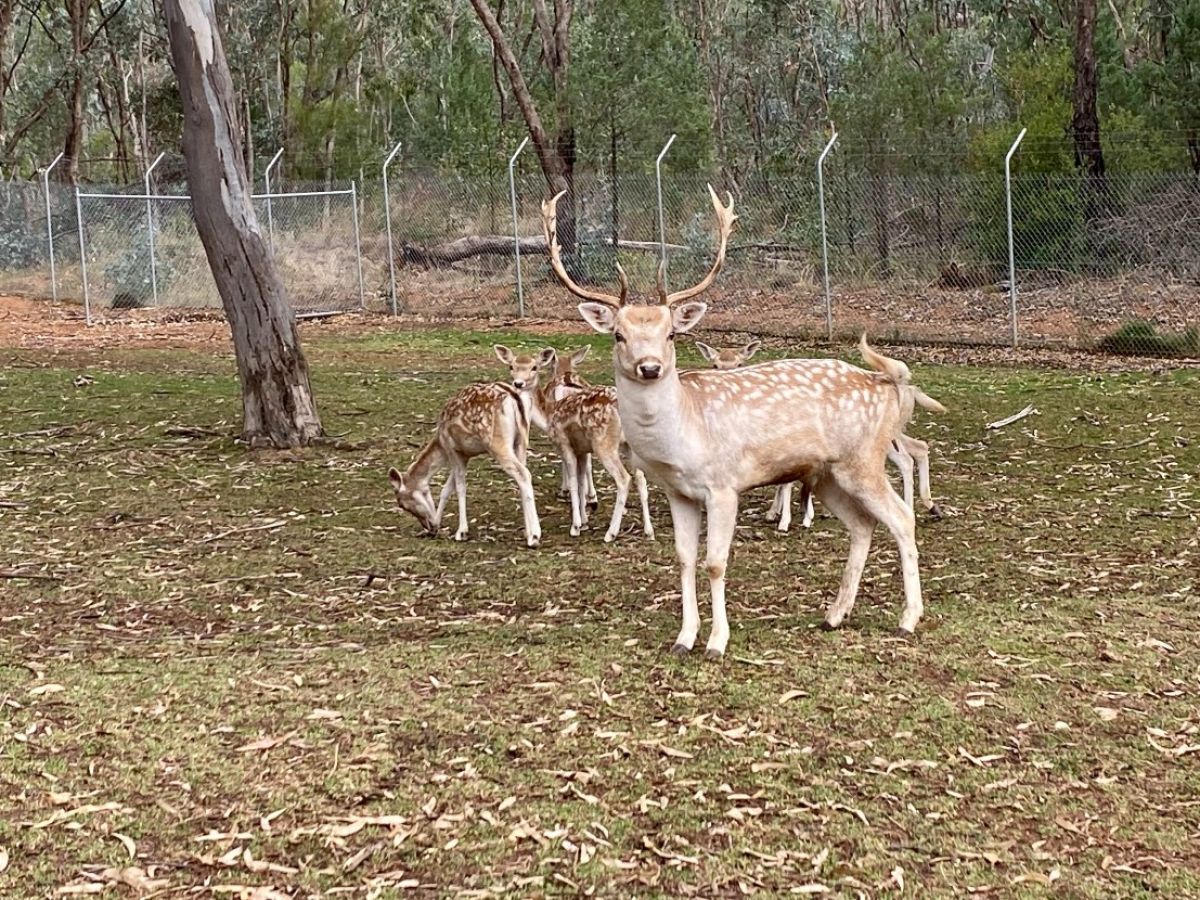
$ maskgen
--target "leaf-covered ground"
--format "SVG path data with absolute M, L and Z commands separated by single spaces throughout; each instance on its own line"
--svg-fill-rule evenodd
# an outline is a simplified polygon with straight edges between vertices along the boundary
M 927 613 L 914 641 L 892 639 L 902 598 L 894 548 L 878 535 L 858 604 L 842 632 L 815 629 L 836 588 L 848 541 L 833 518 L 783 536 L 763 522 L 767 493 L 746 496 L 730 573 L 731 651 L 721 664 L 665 654 L 678 626 L 678 587 L 665 500 L 651 493 L 659 540 L 644 540 L 631 514 L 617 543 L 602 544 L 603 525 L 572 540 L 548 443 L 535 436 L 533 461 L 545 539 L 540 550 L 524 550 L 515 490 L 482 459 L 469 470 L 472 541 L 427 540 L 395 508 L 383 473 L 410 460 L 454 387 L 500 373 L 488 345 L 539 346 L 535 335 L 379 331 L 358 336 L 308 335 L 320 408 L 336 443 L 302 452 L 250 454 L 234 442 L 239 410 L 229 355 L 206 350 L 0 349 L 0 896 L 16 898 L 77 894 L 244 897 L 576 894 L 649 897 L 813 894 L 951 896 L 1200 896 L 1200 611 L 1197 607 L 1200 372 L 1089 373 L 919 365 L 917 381 L 951 410 L 911 428 L 933 445 L 933 489 L 948 517 L 918 526 Z M 586 374 L 607 380 L 608 348 L 599 340 Z M 984 426 L 1032 403 L 1038 413 L 997 431 Z M 601 496 L 604 523 L 612 489 L 598 473 Z

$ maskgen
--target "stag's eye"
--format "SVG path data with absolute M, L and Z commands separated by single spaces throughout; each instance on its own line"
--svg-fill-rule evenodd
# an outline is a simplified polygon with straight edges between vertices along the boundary
M 534 365 L 531 370 L 535 372 L 538 371 L 538 365 Z
M 619 344 L 625 342 L 625 337 L 619 332 L 614 332 L 614 341 Z
M 674 341 L 674 340 L 676 336 L 676 332 L 672 331 L 668 334 L 668 341 Z

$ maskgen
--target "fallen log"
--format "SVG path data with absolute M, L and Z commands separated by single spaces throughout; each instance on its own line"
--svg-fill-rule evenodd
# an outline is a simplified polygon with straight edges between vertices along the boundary
M 547 251 L 545 238 L 541 236 L 521 237 L 518 245 L 512 236 L 494 235 L 470 235 L 435 245 L 427 246 L 404 243 L 401 248 L 400 255 L 402 265 L 415 265 L 427 268 L 442 268 L 463 260 L 483 255 L 500 256 L 513 256 L 515 247 L 519 246 L 520 252 L 531 256 L 545 255 Z M 617 247 L 623 250 L 659 253 L 660 246 L 657 242 L 620 240 Z M 611 247 L 611 240 L 582 242 L 583 247 Z M 687 251 L 692 249 L 685 245 L 665 244 L 666 250 L 673 252 Z

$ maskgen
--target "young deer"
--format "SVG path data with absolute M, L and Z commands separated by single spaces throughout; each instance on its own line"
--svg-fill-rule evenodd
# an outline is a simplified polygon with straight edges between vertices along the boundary
M 605 536 L 605 542 L 612 542 L 619 533 L 627 501 L 631 478 L 621 458 L 621 451 L 626 447 L 617 410 L 615 391 L 610 387 L 591 387 L 574 373 L 574 368 L 583 360 L 590 348 L 584 347 L 556 363 L 554 379 L 533 394 L 533 421 L 542 423 L 551 441 L 559 452 L 567 472 L 567 481 L 572 510 L 571 536 L 578 536 L 587 523 L 589 503 L 585 502 L 589 483 L 590 460 L 593 455 L 613 478 L 617 491 L 609 527 Z M 641 504 L 643 532 L 652 539 L 654 534 L 648 507 L 648 491 L 644 474 L 634 461 L 634 477 Z
M 932 518 L 941 518 L 941 511 L 931 497 L 929 483 L 929 448 L 926 442 L 901 433 L 892 441 L 888 451 L 888 458 L 901 472 L 904 489 L 904 497 L 908 507 L 913 508 L 913 477 L 915 464 L 919 479 L 920 499 Z M 740 348 L 716 349 L 696 340 L 695 344 L 701 355 L 720 371 L 741 368 L 757 351 L 761 342 L 756 340 Z M 777 530 L 785 532 L 789 531 L 791 519 L 791 494 L 793 485 L 789 483 L 778 487 L 767 515 L 768 521 L 778 521 Z M 934 412 L 945 412 L 945 407 L 915 387 L 910 387 L 913 402 Z M 801 485 L 801 501 L 806 507 L 801 526 L 809 528 L 814 518 L 814 512 L 811 489 L 806 485 Z M 912 402 L 907 407 L 911 416 Z
M 850 550 L 838 597 L 825 613 L 824 628 L 837 628 L 853 606 L 876 522 L 888 527 L 899 547 L 906 598 L 899 631 L 911 635 L 923 612 L 913 513 L 893 490 L 885 471 L 886 448 L 900 429 L 909 372 L 904 364 L 876 353 L 862 341 L 861 348 L 875 373 L 835 360 L 784 360 L 731 371 L 700 370 L 681 374 L 676 367 L 675 336 L 697 326 L 707 305 L 693 299 L 710 286 L 721 269 L 734 220 L 732 196 L 725 207 L 709 187 L 719 226 L 719 247 L 711 269 L 695 286 L 668 294 L 660 266 L 657 305 L 625 305 L 629 286 L 622 270 L 620 297 L 577 286 L 563 266 L 556 234 L 556 198 L 543 203 L 543 222 L 552 269 L 567 289 L 585 301 L 578 309 L 596 331 L 613 335 L 616 391 L 626 439 L 641 463 L 668 494 L 681 573 L 683 620 L 673 651 L 684 654 L 693 648 L 700 625 L 695 582 L 701 515 L 707 512 L 707 573 L 710 581 L 713 622 L 705 656 L 719 658 L 728 646 L 729 630 L 725 606 L 725 571 L 736 523 L 739 493 L 755 487 L 803 480 L 850 530 Z
M 505 345 L 493 345 L 496 356 L 509 370 L 511 383 L 528 397 L 532 424 L 544 433 L 548 433 L 548 423 L 543 411 L 546 405 L 537 403 L 539 395 L 555 386 L 561 391 L 563 386 L 580 387 L 591 387 L 575 370 L 590 351 L 590 345 L 560 356 L 551 348 L 545 348 L 536 355 L 516 354 Z M 598 499 L 592 477 L 591 457 L 584 461 L 584 473 L 587 481 L 585 494 L 588 507 L 594 511 L 598 506 Z M 564 459 L 561 469 L 560 497 L 570 498 L 567 463 Z
M 502 383 L 473 384 L 461 390 L 448 401 L 440 413 L 434 438 L 430 440 L 403 474 L 391 467 L 388 473 L 399 506 L 418 520 L 427 534 L 436 535 L 451 490 L 458 494 L 459 516 L 455 540 L 466 540 L 469 526 L 466 503 L 466 464 L 471 457 L 486 454 L 516 483 L 519 492 L 527 546 L 538 547 L 541 534 L 530 474 L 525 464 L 528 440 L 528 410 L 520 392 L 512 386 Z M 429 481 L 435 472 L 444 467 L 450 471 L 435 509 Z

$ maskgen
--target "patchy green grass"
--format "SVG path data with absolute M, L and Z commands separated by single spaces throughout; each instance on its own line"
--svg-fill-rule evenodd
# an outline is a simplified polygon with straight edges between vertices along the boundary
M 315 338 L 309 346 L 324 423 L 342 442 L 301 452 L 248 454 L 232 440 L 240 412 L 229 358 L 176 352 L 3 353 L 0 384 L 0 895 L 15 898 L 94 889 L 119 880 L 146 894 L 255 897 L 577 893 L 648 897 L 807 893 L 939 896 L 1200 896 L 1200 614 L 1196 600 L 1200 372 L 1105 374 L 919 366 L 917 381 L 952 410 L 911 429 L 933 445 L 933 490 L 948 518 L 919 524 L 927 615 L 911 643 L 892 639 L 902 597 L 894 547 L 880 535 L 848 626 L 830 635 L 814 628 L 837 585 L 847 540 L 833 518 L 783 536 L 763 522 L 767 493 L 746 497 L 730 572 L 731 652 L 719 665 L 665 654 L 678 626 L 678 587 L 665 500 L 652 493 L 659 541 L 643 540 L 632 513 L 615 545 L 601 543 L 603 526 L 572 540 L 548 444 L 535 437 L 533 459 L 544 537 L 540 550 L 524 550 L 515 490 L 482 460 L 470 468 L 471 542 L 425 539 L 394 507 L 383 472 L 406 463 L 428 435 L 441 402 L 461 383 L 500 374 L 489 345 L 537 346 L 533 336 L 429 333 Z M 995 432 L 983 427 L 1031 402 L 1039 413 Z M 605 380 L 609 350 L 599 339 L 586 374 Z M 602 495 L 601 523 L 612 493 L 598 473 Z

